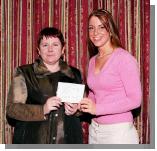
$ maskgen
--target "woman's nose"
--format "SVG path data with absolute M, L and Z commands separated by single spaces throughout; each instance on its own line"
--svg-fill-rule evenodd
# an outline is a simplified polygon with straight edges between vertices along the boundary
M 95 28 L 93 34 L 96 35 L 99 33 L 97 28 Z
M 53 51 L 53 46 L 50 45 L 48 48 L 48 51 Z

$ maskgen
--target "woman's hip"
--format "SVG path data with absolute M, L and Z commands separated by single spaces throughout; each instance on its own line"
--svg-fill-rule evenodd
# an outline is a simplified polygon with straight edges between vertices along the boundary
M 139 142 L 138 134 L 137 131 L 134 126 L 132 122 L 119 123 L 113 124 L 99 124 L 94 121 L 93 120 L 89 128 L 89 143 L 94 144 L 138 144 Z

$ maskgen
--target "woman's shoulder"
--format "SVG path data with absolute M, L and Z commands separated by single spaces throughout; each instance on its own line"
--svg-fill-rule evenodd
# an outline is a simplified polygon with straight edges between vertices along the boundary
M 15 71 L 15 75 L 17 75 L 27 71 L 31 69 L 32 69 L 33 64 L 24 64 L 26 65 L 21 65 L 16 67 L 14 73 Z
M 91 57 L 89 61 L 89 64 L 93 64 L 95 61 L 95 59 L 97 55 L 95 55 Z
M 124 66 L 138 66 L 138 63 L 136 59 L 131 53 L 131 52 L 128 51 L 122 48 L 118 48 L 116 54 L 115 61 L 118 68 L 119 65 L 120 68 L 119 69 L 123 67 Z
M 80 70 L 78 68 L 71 66 L 69 66 L 76 81 L 76 83 L 82 83 L 82 78 Z
M 116 52 L 117 50 L 116 55 L 116 57 L 120 59 L 122 61 L 123 60 L 127 60 L 125 61 L 131 60 L 136 61 L 136 59 L 131 53 L 130 51 L 129 53 L 129 51 L 122 48 L 117 48 Z
M 32 67 L 34 65 L 32 64 L 23 64 L 25 65 L 21 65 L 15 68 L 21 70 L 19 69 L 24 70 L 25 70 Z
M 80 73 L 80 70 L 77 68 L 73 66 L 69 65 L 69 66 L 73 72 Z

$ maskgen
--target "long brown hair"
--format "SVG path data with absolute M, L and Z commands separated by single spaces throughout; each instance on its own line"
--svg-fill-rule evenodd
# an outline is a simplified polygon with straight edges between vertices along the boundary
M 113 46 L 114 47 L 122 47 L 121 41 L 120 40 L 119 33 L 118 29 L 115 24 L 112 16 L 110 12 L 106 10 L 102 9 L 97 9 L 99 10 L 95 10 L 89 15 L 88 20 L 88 25 L 89 27 L 89 22 L 92 16 L 96 16 L 102 23 L 106 29 L 110 34 L 111 39 L 111 43 Z M 88 43 L 88 49 L 90 57 L 91 57 L 97 54 L 98 53 L 98 49 L 92 42 L 89 37 L 89 29 L 88 32 L 88 39 L 87 37 Z

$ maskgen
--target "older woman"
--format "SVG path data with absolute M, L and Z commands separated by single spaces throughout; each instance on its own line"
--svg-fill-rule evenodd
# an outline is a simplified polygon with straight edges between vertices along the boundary
M 21 66 L 17 67 L 15 75 L 8 95 L 7 114 L 8 121 L 15 121 L 15 126 L 13 139 L 13 143 L 18 144 L 62 144 L 60 143 L 69 144 L 82 143 L 82 130 L 80 120 L 75 114 L 78 108 L 77 104 L 65 103 L 61 102 L 60 98 L 56 97 L 56 93 L 58 82 L 82 83 L 81 75 L 79 70 L 66 64 L 61 58 L 64 52 L 64 46 L 65 44 L 63 36 L 60 30 L 53 28 L 48 27 L 43 29 L 40 33 L 38 39 L 38 51 L 39 57 L 34 63 Z

